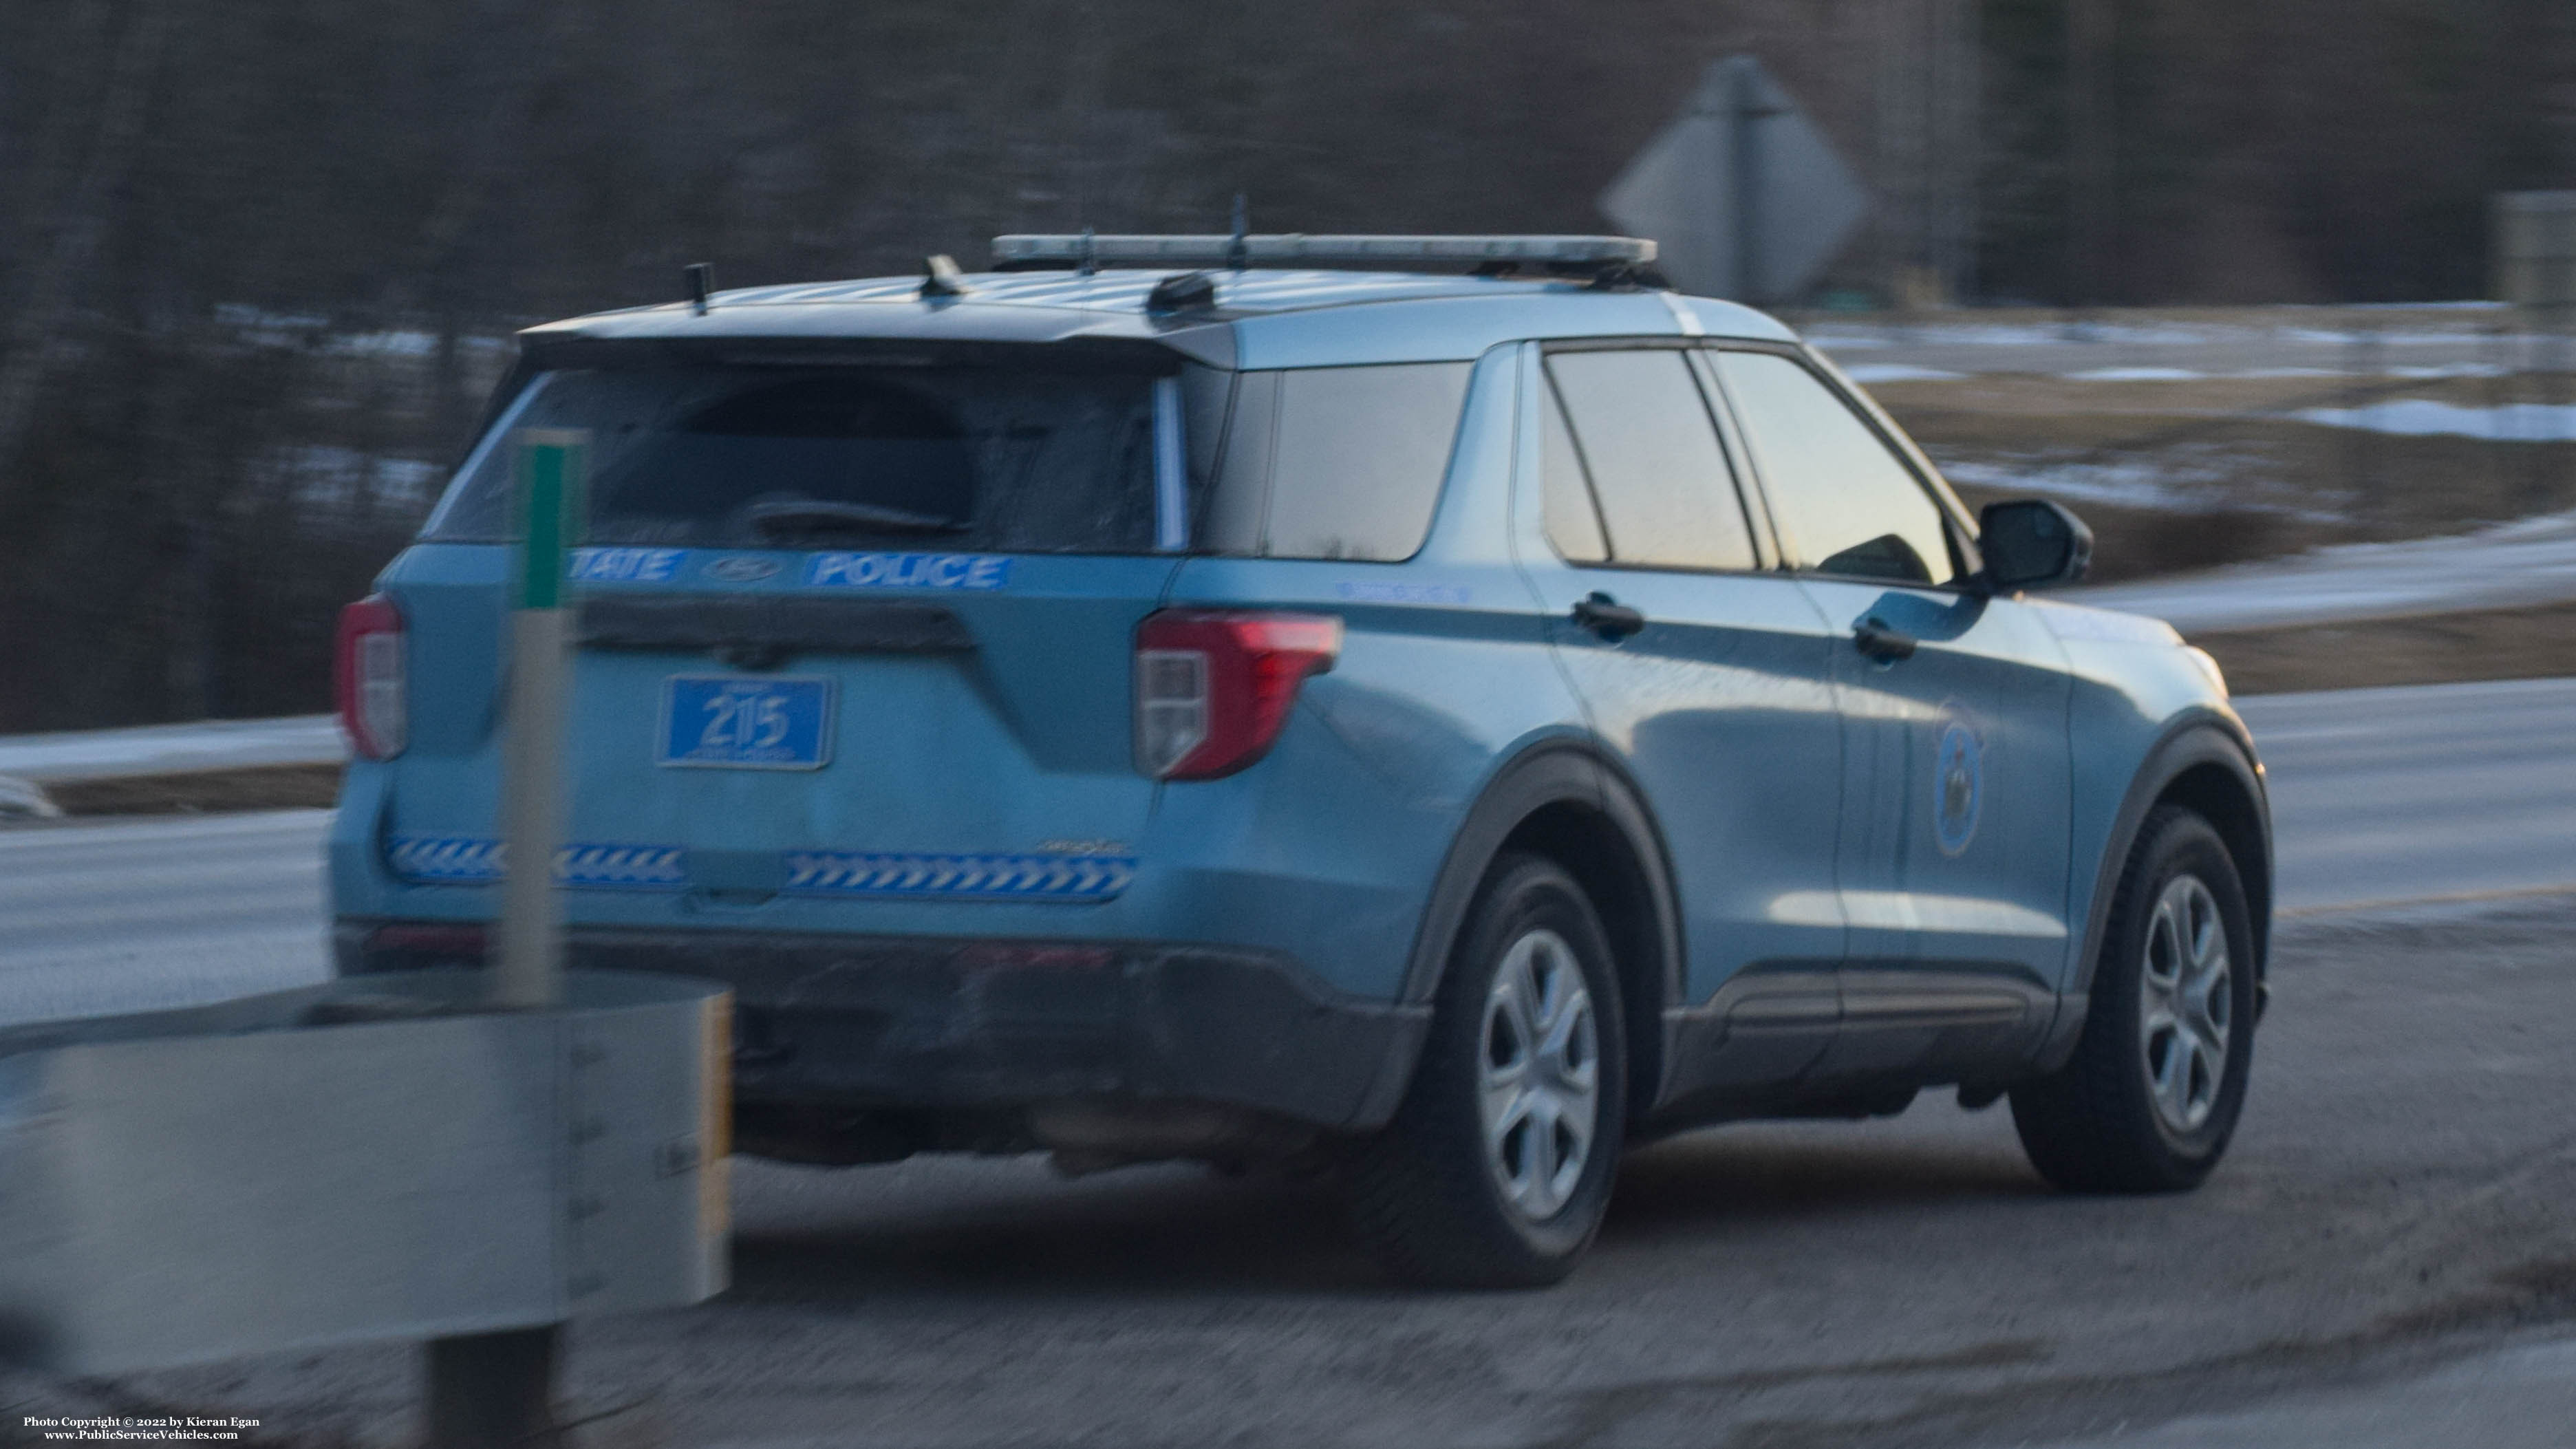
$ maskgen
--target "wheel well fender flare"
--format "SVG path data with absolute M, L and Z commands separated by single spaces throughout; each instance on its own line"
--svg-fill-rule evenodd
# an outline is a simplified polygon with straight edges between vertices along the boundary
M 1554 858 L 1585 887 L 1618 956 L 1632 1099 L 1650 1103 L 1662 1084 L 1664 1011 L 1680 1000 L 1683 976 L 1681 919 L 1667 849 L 1643 795 L 1616 764 L 1584 745 L 1555 740 L 1533 746 L 1495 772 L 1453 837 L 1423 912 L 1407 965 L 1401 1001 L 1426 1005 L 1437 992 L 1477 889 L 1498 855 L 1523 847 Z
M 2145 754 L 2120 805 L 2098 862 L 2080 949 L 2040 1066 L 2053 1071 L 2075 1048 L 2107 932 L 2114 892 L 2148 814 L 2161 803 L 2183 803 L 2210 821 L 2235 862 L 2249 909 L 2259 983 L 2267 972 L 2273 895 L 2273 849 L 2267 789 L 2250 737 L 2233 717 L 2211 710 L 2196 710 L 2171 722 Z

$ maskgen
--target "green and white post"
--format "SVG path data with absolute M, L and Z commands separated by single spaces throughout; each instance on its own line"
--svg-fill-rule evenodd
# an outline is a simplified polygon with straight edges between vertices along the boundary
M 491 1003 L 505 1009 L 546 1009 L 562 1000 L 561 912 L 551 869 L 564 832 L 563 738 L 567 716 L 569 623 L 565 597 L 568 555 L 579 538 L 586 512 L 587 432 L 525 428 L 515 436 L 515 533 L 520 541 L 512 565 L 508 685 L 501 829 L 505 864 L 496 968 L 491 981 Z
M 567 559 L 586 518 L 587 432 L 527 429 L 516 434 L 514 508 L 518 545 L 512 559 L 501 816 L 504 871 L 496 959 L 487 998 L 497 1010 L 540 1011 L 560 1007 L 564 999 L 560 909 L 552 867 L 563 837 L 565 808 L 562 760 L 568 691 Z M 434 1339 L 427 1352 L 428 1442 L 432 1449 L 519 1449 L 558 1442 L 553 1405 L 561 1353 L 561 1323 Z

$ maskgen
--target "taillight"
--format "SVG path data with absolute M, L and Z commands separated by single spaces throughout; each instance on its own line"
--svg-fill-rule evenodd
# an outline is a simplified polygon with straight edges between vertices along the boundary
M 364 759 L 383 760 L 399 754 L 407 744 L 405 621 L 392 599 L 378 593 L 346 606 L 340 614 L 335 651 L 335 696 L 340 722 L 353 750 Z
M 1288 614 L 1164 611 L 1149 616 L 1139 625 L 1135 661 L 1135 731 L 1138 768 L 1146 774 L 1165 779 L 1209 779 L 1239 771 L 1258 761 L 1276 741 L 1303 679 L 1331 668 L 1342 646 L 1342 623 L 1335 617 Z

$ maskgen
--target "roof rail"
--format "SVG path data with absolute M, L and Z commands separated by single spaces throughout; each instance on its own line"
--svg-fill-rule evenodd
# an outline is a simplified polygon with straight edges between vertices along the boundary
M 1486 273 L 1500 275 L 1521 271 L 1592 277 L 1624 277 L 1644 273 L 1657 255 L 1653 240 L 1613 236 L 1543 235 L 1147 235 L 1013 234 L 993 238 L 992 263 L 994 271 L 1080 268 L 1086 266 L 1173 269 L 1273 267 Z

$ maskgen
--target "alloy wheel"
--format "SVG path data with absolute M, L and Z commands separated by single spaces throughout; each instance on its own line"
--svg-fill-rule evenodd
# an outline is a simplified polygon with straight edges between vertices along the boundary
M 2232 969 L 2225 924 L 2213 894 L 2197 876 L 2182 873 L 2169 882 L 2157 898 L 2143 946 L 2140 1025 L 2143 1069 L 2157 1116 L 2170 1132 L 2188 1135 L 2207 1122 L 2224 1086 L 2233 1011 Z
M 1545 1221 L 1563 1208 L 1584 1176 L 1599 1126 L 1600 1082 L 1596 1017 L 1580 962 L 1568 941 L 1550 929 L 1534 928 L 1516 938 L 1506 952 L 1486 1003 L 1480 1055 L 1479 1099 L 1488 1163 L 1508 1200 L 1531 1221 Z

